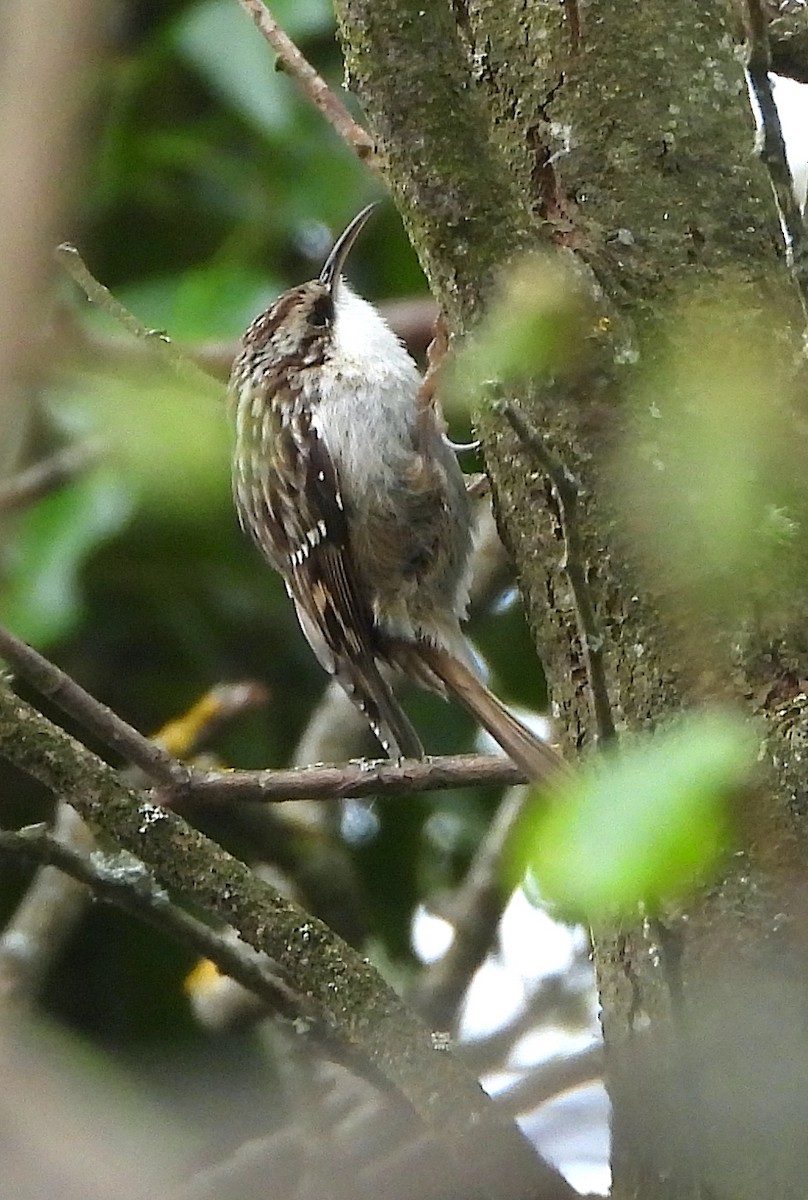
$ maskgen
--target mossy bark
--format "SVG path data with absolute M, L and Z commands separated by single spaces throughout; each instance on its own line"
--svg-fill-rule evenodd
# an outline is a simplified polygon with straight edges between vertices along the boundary
M 805 786 L 799 757 L 806 733 L 804 612 L 791 612 L 728 637 L 702 671 L 695 667 L 682 631 L 631 551 L 607 465 L 631 418 L 624 395 L 636 358 L 654 354 L 649 327 L 677 298 L 727 282 L 754 307 L 778 304 L 784 353 L 798 356 L 797 297 L 782 261 L 778 223 L 766 174 L 753 152 L 754 132 L 730 6 L 685 0 L 505 3 L 500 0 L 337 0 L 349 75 L 382 151 L 387 178 L 441 306 L 459 334 L 473 326 L 498 268 L 526 249 L 549 245 L 579 260 L 596 299 L 584 370 L 566 383 L 541 386 L 519 400 L 558 457 L 581 481 L 578 522 L 584 571 L 602 646 L 604 683 L 615 728 L 629 736 L 708 696 L 732 697 L 764 720 L 761 759 L 769 771 L 743 810 L 746 845 L 726 875 L 682 912 L 595 937 L 613 1118 L 616 1197 L 801 1197 L 808 1177 L 808 1078 L 803 987 L 808 958 L 805 920 Z M 517 562 L 524 599 L 557 710 L 571 747 L 586 752 L 599 736 L 590 667 L 564 563 L 562 519 L 552 487 L 498 413 L 484 410 L 478 416 L 502 530 Z
M 171 809 L 125 786 L 117 772 L 15 695 L 5 683 L 0 683 L 0 745 L 6 758 L 72 806 L 92 831 L 135 857 L 151 874 L 146 891 L 156 898 L 155 923 L 159 925 L 159 906 L 171 899 L 238 933 L 240 940 L 278 966 L 278 978 L 304 1033 L 309 1015 L 351 1055 L 375 1068 L 379 1079 L 411 1106 L 428 1130 L 436 1132 L 469 1195 L 571 1200 L 571 1189 L 552 1167 L 532 1155 L 530 1146 L 514 1123 L 502 1117 L 477 1083 L 381 978 L 371 964 L 316 918 L 299 909 L 237 859 L 193 828 Z M 109 877 L 109 890 L 125 890 L 131 865 L 112 856 L 104 863 L 102 853 L 90 866 Z M 167 926 L 176 934 L 176 921 Z

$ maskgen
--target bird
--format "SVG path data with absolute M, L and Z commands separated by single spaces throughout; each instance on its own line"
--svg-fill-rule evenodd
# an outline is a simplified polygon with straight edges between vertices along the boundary
M 530 779 L 544 779 L 566 768 L 560 753 L 520 723 L 480 679 L 473 652 L 460 626 L 467 609 L 472 545 L 472 510 L 463 475 L 438 406 L 414 360 L 374 306 L 357 294 L 342 275 L 352 246 L 376 206 L 368 205 L 355 216 L 333 245 L 318 276 L 283 293 L 246 329 L 231 371 L 227 400 L 234 432 L 231 482 L 240 524 L 283 580 L 304 634 L 318 660 L 364 714 L 379 743 L 391 758 L 423 758 L 423 743 L 395 694 L 390 679 L 397 672 L 467 709 Z

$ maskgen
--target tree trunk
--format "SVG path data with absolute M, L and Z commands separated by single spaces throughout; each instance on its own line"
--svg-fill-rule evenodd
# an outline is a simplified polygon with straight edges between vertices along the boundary
M 683 0 L 505 3 L 501 0 L 337 0 L 349 74 L 383 154 L 388 179 L 434 291 L 456 332 L 468 330 L 488 295 L 495 271 L 518 251 L 550 245 L 578 262 L 601 312 L 588 337 L 586 371 L 519 398 L 553 453 L 582 484 L 577 519 L 582 573 L 596 628 L 587 629 L 564 567 L 564 520 L 551 485 L 498 413 L 478 414 L 502 532 L 515 555 L 527 610 L 568 744 L 584 752 L 616 729 L 623 735 L 648 729 L 680 709 L 714 696 L 742 702 L 762 720 L 761 761 L 767 772 L 743 807 L 744 846 L 725 875 L 681 912 L 594 936 L 613 1116 L 615 1197 L 803 1197 L 808 1170 L 808 1004 L 804 997 L 808 947 L 804 889 L 806 789 L 800 759 L 806 733 L 804 612 L 773 613 L 706 642 L 704 622 L 674 612 L 663 576 L 650 574 L 634 551 L 609 465 L 633 418 L 625 393 L 634 367 L 658 352 L 647 335 L 655 316 L 680 297 L 730 282 L 749 310 L 775 297 L 781 311 L 781 353 L 797 355 L 798 298 L 781 259 L 777 217 L 766 172 L 753 153 L 754 131 L 741 64 L 731 38 L 732 6 Z M 685 321 L 667 329 L 668 346 L 693 334 Z

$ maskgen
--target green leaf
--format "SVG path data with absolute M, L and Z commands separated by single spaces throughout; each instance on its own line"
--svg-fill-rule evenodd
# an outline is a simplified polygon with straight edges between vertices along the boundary
M 139 512 L 157 514 L 161 521 L 199 520 L 202 512 L 218 511 L 223 503 L 229 503 L 229 457 L 231 436 L 225 413 L 225 386 L 222 382 L 217 403 L 215 382 L 207 389 L 177 378 L 161 362 L 141 363 L 129 371 L 119 369 L 112 374 L 87 375 L 81 382 L 80 393 L 60 396 L 62 410 L 71 402 L 83 416 L 84 424 L 101 433 L 138 498 Z
M 728 835 L 727 796 L 746 776 L 754 760 L 754 743 L 747 726 L 737 717 L 718 711 L 691 716 L 664 731 L 632 744 L 624 753 L 605 756 L 536 812 L 527 831 L 527 864 L 544 898 L 561 906 L 566 914 L 591 920 L 633 912 L 640 903 L 653 908 L 664 898 L 684 894 L 703 880 L 727 845 Z
M 25 640 L 41 646 L 65 635 L 80 617 L 82 604 L 79 580 L 81 566 L 91 551 L 120 528 L 131 510 L 130 495 L 110 469 L 100 469 L 45 497 L 21 516 L 5 550 L 0 571 L 0 621 Z

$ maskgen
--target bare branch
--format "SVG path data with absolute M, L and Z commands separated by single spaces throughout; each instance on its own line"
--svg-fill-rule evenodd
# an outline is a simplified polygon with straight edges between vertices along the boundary
M 89 440 L 64 447 L 48 457 L 32 465 L 0 486 L 0 513 L 7 513 L 30 505 L 88 471 L 100 460 L 104 445 L 98 438 Z
M 458 755 L 409 760 L 356 760 L 340 765 L 317 765 L 284 770 L 208 772 L 195 772 L 182 791 L 183 798 L 208 801 L 279 802 L 309 799 L 337 799 L 389 795 L 408 795 L 425 791 L 470 786 L 523 783 L 527 778 L 508 758 L 491 755 Z
M 293 1021 L 303 1021 L 306 1031 L 330 1045 L 334 1036 L 322 1025 L 307 998 L 296 994 L 270 973 L 266 959 L 227 933 L 218 932 L 173 904 L 145 866 L 126 852 L 108 854 L 80 849 L 53 836 L 43 824 L 16 831 L 0 830 L 0 856 L 41 864 L 65 874 L 91 892 L 96 898 L 112 904 L 145 921 L 186 947 L 203 955 L 265 1002 L 277 1014 Z
M 91 896 L 87 888 L 57 867 L 43 866 L 36 875 L 0 937 L 0 1002 L 11 1000 L 17 1006 L 36 997 L 52 965 L 82 914 Z M 186 713 L 165 725 L 153 738 L 165 749 L 180 757 L 190 757 L 199 745 L 225 722 L 265 701 L 267 692 L 256 683 L 221 684 L 210 690 Z M 94 839 L 86 825 L 70 805 L 60 802 L 57 806 L 52 838 L 69 850 L 87 855 L 94 849 Z M 250 992 L 252 1003 L 256 1004 L 255 994 Z
M 238 0 L 242 8 L 248 13 L 263 36 L 278 55 L 279 64 L 296 82 L 305 95 L 364 163 L 375 168 L 376 149 L 372 138 L 355 121 L 348 110 L 309 63 L 260 0 Z
M 94 277 L 84 262 L 77 248 L 70 243 L 61 243 L 54 252 L 57 261 L 82 289 L 89 300 L 121 325 L 134 339 L 149 346 L 168 363 L 178 376 L 193 387 L 201 390 L 203 395 L 214 393 L 217 397 L 221 396 L 220 382 L 203 370 L 178 348 L 165 331 L 147 328 L 99 281 Z
M 478 1176 L 480 1187 L 505 1200 L 542 1197 L 546 1200 L 573 1200 L 575 1193 L 555 1170 L 537 1156 L 515 1126 L 501 1118 L 474 1080 L 450 1053 L 437 1053 L 431 1031 L 416 1019 L 365 958 L 341 941 L 328 927 L 290 902 L 250 872 L 246 866 L 170 812 L 144 802 L 142 797 L 123 786 L 113 770 L 4 687 L 0 687 L 0 746 L 5 757 L 73 805 L 87 822 L 142 861 L 158 884 L 186 904 L 197 907 L 210 918 L 235 928 L 242 940 L 273 961 L 283 985 L 308 998 L 319 1025 L 367 1058 L 373 1068 L 407 1099 L 423 1121 L 441 1137 L 451 1158 Z
M 50 699 L 105 744 L 142 769 L 148 777 L 159 784 L 182 789 L 187 785 L 191 774 L 189 768 L 173 759 L 166 751 L 128 724 L 114 712 L 94 698 L 68 675 L 6 629 L 0 627 L 0 656 L 41 694 Z
M 604 1057 L 602 1044 L 598 1041 L 574 1053 L 555 1057 L 532 1070 L 508 1088 L 497 1095 L 496 1100 L 509 1114 L 515 1117 L 531 1112 L 566 1092 L 601 1079 L 604 1072 Z

